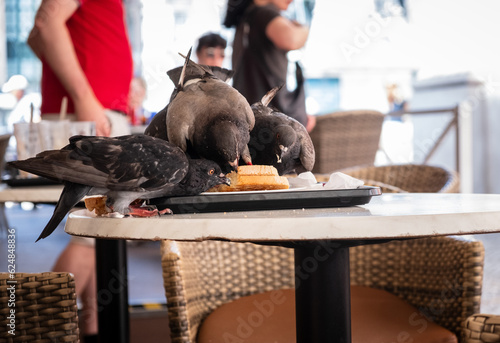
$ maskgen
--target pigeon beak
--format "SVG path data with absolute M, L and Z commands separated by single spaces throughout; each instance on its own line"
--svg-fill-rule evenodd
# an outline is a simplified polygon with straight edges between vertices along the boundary
M 238 166 L 238 159 L 233 160 L 235 161 L 229 162 L 229 164 L 233 170 L 237 170 Z
M 282 145 L 279 145 L 280 150 L 284 152 L 287 152 L 288 149 L 289 148 Z
M 221 185 L 222 183 L 228 185 L 226 186 L 230 186 L 230 179 L 226 177 L 224 173 L 222 173 L 219 175 L 219 179 L 220 178 L 222 182 L 221 181 Z

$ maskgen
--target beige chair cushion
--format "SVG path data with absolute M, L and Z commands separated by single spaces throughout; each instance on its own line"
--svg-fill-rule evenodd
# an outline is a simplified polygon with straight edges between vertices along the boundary
M 295 298 L 293 289 L 284 289 L 261 293 L 241 298 L 221 306 L 215 310 L 204 320 L 199 331 L 198 343 L 217 343 L 221 342 L 244 343 L 282 343 L 295 342 Z M 373 343 L 402 342 L 425 343 L 456 343 L 457 339 L 454 334 L 429 320 L 420 314 L 417 309 L 398 297 L 385 291 L 367 287 L 351 286 L 352 333 L 352 343 Z

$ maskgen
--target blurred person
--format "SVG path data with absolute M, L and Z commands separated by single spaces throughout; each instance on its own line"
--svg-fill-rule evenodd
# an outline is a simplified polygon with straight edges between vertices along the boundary
M 26 90 L 28 88 L 29 84 L 28 80 L 22 75 L 12 75 L 9 79 L 2 87 L 2 94 L 0 94 L 0 109 L 2 112 L 2 124 L 7 126 L 9 131 L 13 131 L 13 124 L 19 122 L 39 121 L 39 110 L 41 102 L 40 94 L 36 93 L 27 93 Z
M 9 94 L 13 100 L 17 102 L 21 100 L 25 93 L 25 91 L 28 86 L 28 82 L 26 78 L 22 75 L 12 75 L 6 83 L 3 84 L 2 89 L 2 93 Z
M 271 88 L 286 84 L 289 61 L 287 55 L 289 51 L 302 48 L 306 43 L 309 33 L 309 28 L 294 21 L 288 19 L 281 15 L 281 11 L 287 10 L 292 0 L 229 0 L 224 25 L 229 28 L 236 27 L 236 31 L 233 46 L 232 65 L 235 72 L 233 79 L 233 86 L 244 95 L 251 104 L 259 101 Z M 307 115 L 305 107 L 304 79 L 300 65 L 296 62 L 296 72 L 297 84 L 296 88 L 292 93 L 284 86 L 270 104 L 282 112 L 292 117 L 304 125 L 309 132 L 313 129 L 316 117 Z
M 390 84 L 386 86 L 386 88 L 387 98 L 389 106 L 389 112 L 402 112 L 406 110 L 407 110 L 407 103 L 404 98 L 403 93 L 399 85 L 397 84 Z
M 83 0 L 75 1 L 43 0 L 35 16 L 35 22 L 28 38 L 29 45 L 42 62 L 41 92 L 42 96 L 41 113 L 43 119 L 52 119 L 50 115 L 59 114 L 63 97 L 69 98 L 67 112 L 78 121 L 95 121 L 97 135 L 110 136 L 122 135 L 130 132 L 126 115 L 129 89 L 132 76 L 132 56 L 124 19 L 124 12 L 122 0 Z
M 227 46 L 227 41 L 223 37 L 218 34 L 214 33 L 208 33 L 199 38 L 196 51 L 197 58 L 199 64 L 202 64 L 212 66 L 222 67 L 225 56 L 225 50 Z
M 43 119 L 58 119 L 63 97 L 68 97 L 68 117 L 74 120 L 95 122 L 97 135 L 108 136 L 117 136 L 131 133 L 127 115 L 128 97 L 132 76 L 132 55 L 125 24 L 123 4 L 121 0 L 82 0 L 76 1 L 42 0 L 36 15 L 34 25 L 28 39 L 29 45 L 42 62 L 41 92 L 42 96 L 41 113 Z M 82 303 L 80 327 L 85 343 L 97 341 L 97 312 L 94 240 L 72 237 L 71 241 L 58 258 L 53 268 L 54 271 L 68 271 L 75 275 L 76 291 Z
M 143 103 L 146 98 L 147 94 L 147 84 L 143 77 L 138 76 L 133 78 L 130 85 L 130 89 L 128 105 L 128 114 L 131 124 L 135 126 L 144 125 L 150 120 L 152 113 L 148 111 L 143 107 Z

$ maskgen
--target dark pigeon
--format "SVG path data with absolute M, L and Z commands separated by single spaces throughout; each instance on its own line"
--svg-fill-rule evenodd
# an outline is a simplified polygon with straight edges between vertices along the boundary
M 9 162 L 9 165 L 28 172 L 64 183 L 64 188 L 50 220 L 37 240 L 49 236 L 69 211 L 87 195 L 107 195 L 107 205 L 116 213 L 146 216 L 159 213 L 146 207 L 129 205 L 135 200 L 199 194 L 217 185 L 229 182 L 215 162 L 203 159 L 189 160 L 181 149 L 166 141 L 143 135 L 130 135 L 112 138 L 108 137 L 76 136 L 70 138 L 70 144 L 60 150 L 44 151 L 33 158 Z
M 255 121 L 253 113 L 246 99 L 235 89 L 225 82 L 230 79 L 232 72 L 222 68 L 204 66 L 191 61 L 188 53 L 184 66 L 169 71 L 169 76 L 177 86 L 172 95 L 171 100 L 166 108 L 156 115 L 146 130 L 145 134 L 164 139 L 178 146 L 190 156 L 194 158 L 200 157 L 216 161 L 222 168 L 226 172 L 236 169 L 240 158 L 247 164 L 252 163 L 247 144 L 250 138 L 250 133 Z
M 305 127 L 296 120 L 282 113 L 272 109 L 269 104 L 281 87 L 276 87 L 271 90 L 263 97 L 261 101 L 252 105 L 252 109 L 255 117 L 255 124 L 254 128 L 251 132 L 251 137 L 249 147 L 253 163 L 257 164 L 272 165 L 277 168 L 279 174 L 299 173 L 312 170 L 315 162 L 315 150 L 311 139 Z

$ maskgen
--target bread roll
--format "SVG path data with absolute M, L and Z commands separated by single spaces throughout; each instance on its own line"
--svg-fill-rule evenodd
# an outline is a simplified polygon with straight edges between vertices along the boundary
M 279 175 L 275 167 L 266 165 L 254 165 L 250 166 L 239 166 L 237 172 L 232 172 L 227 175 L 231 182 L 231 186 L 223 185 L 219 185 L 209 190 L 209 192 L 223 192 L 246 191 L 275 190 L 280 189 L 289 189 L 289 184 L 287 178 L 279 176 Z

